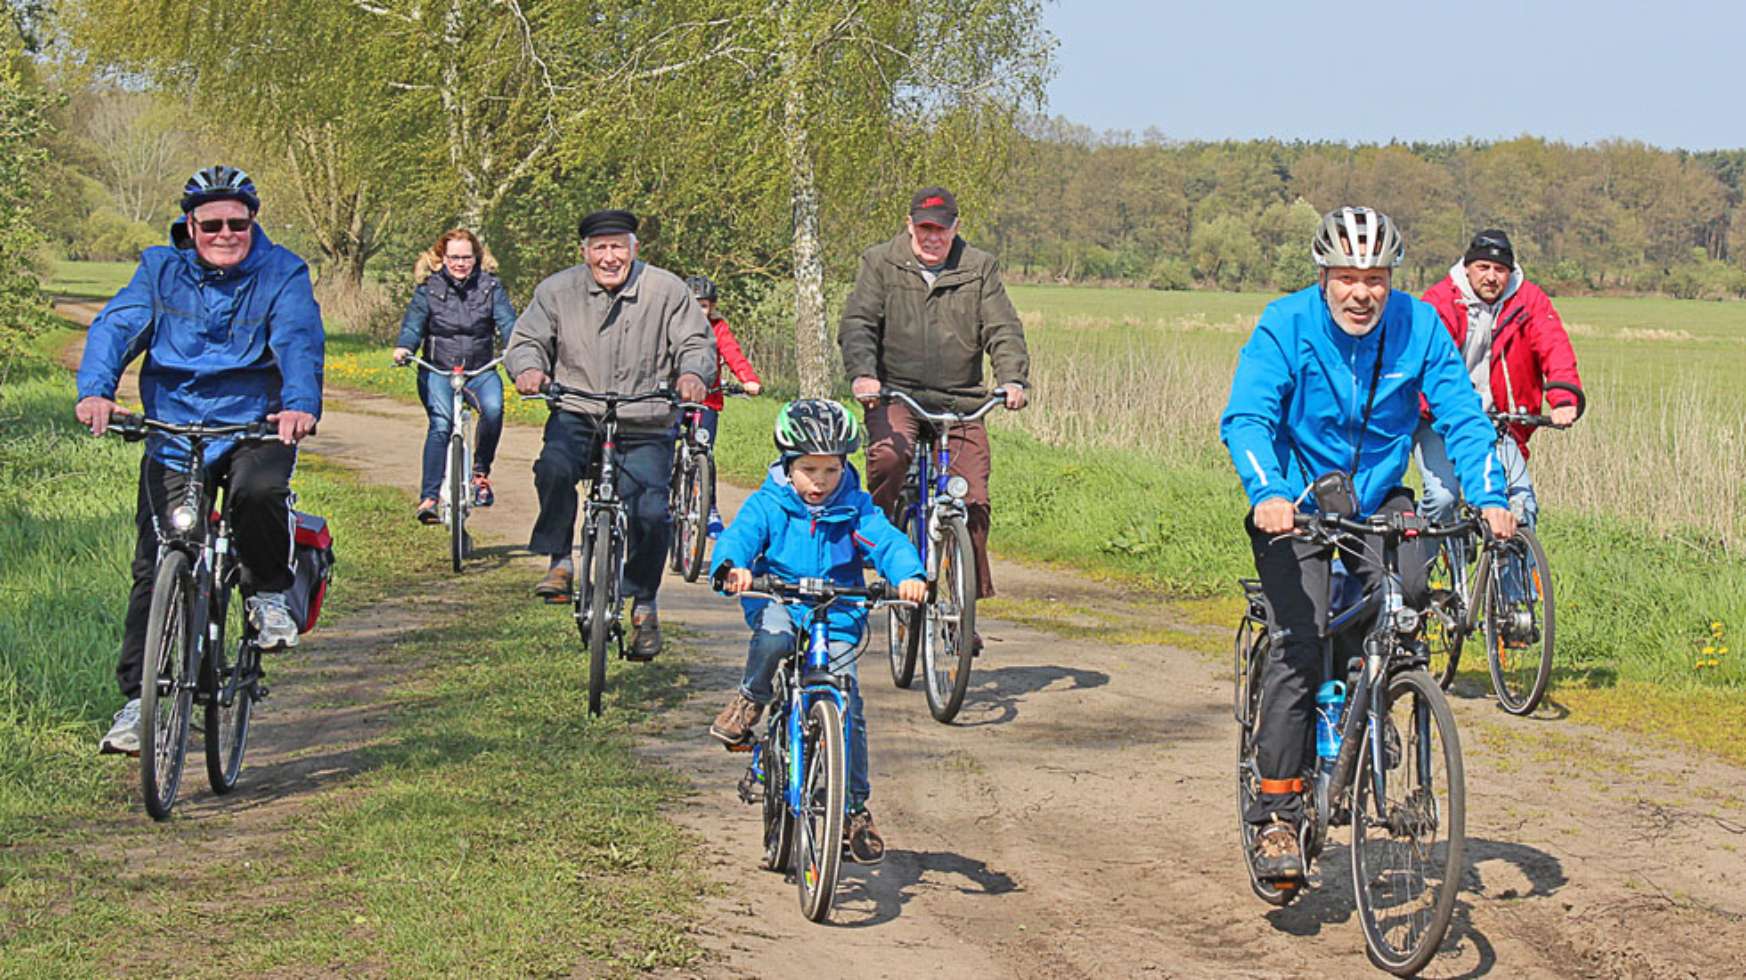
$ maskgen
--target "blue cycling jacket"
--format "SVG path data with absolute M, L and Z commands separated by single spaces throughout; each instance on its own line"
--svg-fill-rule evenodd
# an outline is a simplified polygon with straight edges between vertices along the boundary
M 232 424 L 253 422 L 282 409 L 321 415 L 324 332 L 306 264 L 289 250 L 271 242 L 257 223 L 248 256 L 233 269 L 217 270 L 202 264 L 188 241 L 184 216 L 172 224 L 172 245 L 147 248 L 130 283 L 109 302 L 90 326 L 77 379 L 78 397 L 113 398 L 124 367 L 143 352 L 139 389 L 147 416 L 172 423 Z M 187 441 L 154 436 L 147 445 L 154 458 L 178 469 L 187 468 Z M 212 464 L 232 448 L 229 440 L 210 445 L 206 462 Z
M 861 486 L 856 470 L 847 462 L 839 488 L 815 511 L 801 499 L 779 462 L 772 465 L 762 486 L 747 499 L 715 545 L 711 576 L 727 562 L 792 583 L 804 578 L 827 578 L 842 585 L 863 586 L 862 557 L 870 556 L 879 575 L 892 584 L 926 575 L 914 545 L 891 524 Z M 858 643 L 866 618 L 865 608 L 853 603 L 833 606 L 829 620 L 830 639 Z M 742 604 L 748 625 L 755 627 L 768 599 L 743 599 Z M 786 608 L 797 628 L 804 628 L 809 611 L 805 606 L 791 605 Z
M 1351 469 L 1355 444 L 1360 448 L 1356 487 L 1362 517 L 1375 512 L 1390 489 L 1399 486 L 1410 458 L 1423 395 L 1435 416 L 1431 426 L 1444 437 L 1468 501 L 1478 507 L 1507 507 L 1503 472 L 1494 450 L 1495 435 L 1459 355 L 1433 307 L 1401 291 L 1391 291 L 1379 325 L 1364 337 L 1350 337 L 1334 323 L 1319 286 L 1314 285 L 1269 303 L 1242 352 L 1219 429 L 1252 505 L 1275 496 L 1297 501 L 1312 480 L 1330 471 Z M 1369 426 L 1359 433 L 1380 344 L 1384 344 Z M 1314 510 L 1311 499 L 1301 509 Z

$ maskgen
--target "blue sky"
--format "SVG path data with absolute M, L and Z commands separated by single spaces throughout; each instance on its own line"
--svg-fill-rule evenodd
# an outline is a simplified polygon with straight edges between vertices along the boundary
M 1057 74 L 1049 89 L 1049 112 L 1098 130 L 1158 130 L 1176 139 L 1277 138 L 1364 141 L 1510 138 L 1525 133 L 1577 143 L 1620 137 L 1691 149 L 1746 147 L 1746 3 L 1739 0 L 1586 0 L 1492 0 L 1488 3 L 1401 2 L 1343 6 L 1311 0 L 1056 0 L 1044 8 L 1044 24 L 1058 39 Z M 1362 96 L 1334 113 L 1326 101 L 1347 94 Z M 1362 60 L 1339 53 L 1355 46 L 1377 53 Z M 1349 66 L 1364 75 L 1348 82 Z

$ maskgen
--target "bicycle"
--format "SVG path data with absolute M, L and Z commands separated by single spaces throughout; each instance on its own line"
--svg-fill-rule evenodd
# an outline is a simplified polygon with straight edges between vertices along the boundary
M 1520 716 L 1531 715 L 1541 703 L 1550 680 L 1555 647 L 1555 607 L 1549 563 L 1541 543 L 1531 529 L 1522 526 L 1511 540 L 1494 539 L 1473 508 L 1462 502 L 1458 525 L 1468 533 L 1449 539 L 1433 557 L 1428 571 L 1433 593 L 1427 635 L 1432 654 L 1430 670 L 1445 691 L 1454 683 L 1465 638 L 1483 629 L 1489 671 L 1499 704 L 1506 712 Z M 1489 411 L 1500 444 L 1511 438 L 1510 426 L 1567 429 L 1538 413 Z M 1546 389 L 1568 391 L 1576 396 L 1578 419 L 1585 412 L 1586 398 L 1577 386 L 1561 382 L 1547 382 Z
M 590 463 L 589 490 L 584 501 L 582 532 L 574 548 L 574 571 L 571 601 L 579 634 L 589 653 L 588 710 L 593 717 L 601 714 L 607 664 L 606 653 L 609 641 L 615 644 L 620 659 L 632 659 L 625 653 L 623 624 L 620 619 L 622 579 L 628 541 L 626 508 L 618 495 L 616 449 L 620 405 L 659 400 L 677 405 L 676 395 L 665 389 L 634 395 L 591 392 L 548 381 L 537 395 L 523 397 L 553 401 L 565 395 L 603 403 L 599 444 Z
M 977 421 L 1005 402 L 1006 388 L 997 387 L 982 406 L 968 414 L 928 411 L 905 391 L 887 387 L 878 395 L 883 402 L 900 401 L 921 421 L 908 474 L 899 495 L 896 526 L 913 542 L 927 571 L 930 599 L 921 609 L 905 611 L 893 608 L 888 612 L 887 635 L 891 674 L 896 687 L 907 688 L 912 684 L 919 653 L 925 669 L 927 698 L 932 717 L 944 724 L 954 720 L 967 691 L 975 649 L 975 617 L 979 585 L 976 561 L 968 528 L 968 480 L 950 473 L 949 426 Z
M 159 544 L 145 644 L 140 701 L 141 782 L 147 812 L 156 820 L 168 820 L 179 790 L 194 704 L 203 705 L 203 733 L 208 781 L 216 795 L 233 791 L 240 775 L 254 703 L 268 697 L 253 631 L 239 601 L 241 568 L 230 549 L 229 489 L 223 480 L 214 485 L 203 457 L 207 442 L 232 437 L 240 443 L 277 441 L 277 428 L 265 422 L 233 425 L 178 425 L 133 415 L 117 415 L 108 430 L 131 442 L 144 439 L 151 431 L 188 438 L 191 468 L 180 500 L 157 525 Z M 235 636 L 234 659 L 226 642 Z
M 1305 817 L 1299 836 L 1306 867 L 1322 850 L 1329 827 L 1351 825 L 1351 879 L 1370 957 L 1383 969 L 1402 976 L 1417 972 L 1434 956 L 1446 932 L 1464 869 L 1464 767 L 1454 719 L 1444 694 L 1425 669 L 1426 656 L 1420 638 L 1422 614 L 1404 604 L 1396 548 L 1403 539 L 1451 537 L 1461 530 L 1431 527 L 1415 515 L 1395 513 L 1357 521 L 1338 516 L 1297 514 L 1302 536 L 1384 570 L 1379 585 L 1345 608 L 1332 611 L 1324 635 L 1324 676 L 1332 676 L 1332 639 L 1375 613 L 1359 657 L 1345 671 L 1349 691 L 1332 754 L 1310 753 L 1299 784 Z M 1256 876 L 1253 852 L 1258 829 L 1245 818 L 1261 787 L 1255 744 L 1261 713 L 1261 672 L 1275 639 L 1272 610 L 1257 579 L 1241 580 L 1248 606 L 1236 632 L 1234 714 L 1239 726 L 1237 796 L 1240 837 L 1253 893 L 1273 906 L 1287 906 L 1301 894 L 1301 880 L 1267 881 Z M 1385 542 L 1380 556 L 1362 539 L 1364 535 L 1378 536 Z
M 438 493 L 442 523 L 450 532 L 450 551 L 452 571 L 459 573 L 472 548 L 471 538 L 465 528 L 466 516 L 474 506 L 469 480 L 472 472 L 473 449 L 472 404 L 475 399 L 465 386 L 473 379 L 496 369 L 502 360 L 501 356 L 469 372 L 459 365 L 444 369 L 413 354 L 398 366 L 417 365 L 447 378 L 453 399 L 450 417 L 452 424 L 444 476 Z
M 710 432 L 702 426 L 702 413 L 709 409 L 700 403 L 680 402 L 680 430 L 674 453 L 669 508 L 675 526 L 670 552 L 670 567 L 688 582 L 695 582 L 703 569 L 709 516 L 715 505 L 715 463 Z M 720 389 L 727 396 L 743 395 L 743 389 L 724 384 Z
M 775 695 L 762 737 L 743 750 L 752 754 L 737 790 L 743 803 L 762 804 L 763 849 L 761 868 L 790 875 L 796 884 L 802 915 L 821 923 L 829 917 L 841 864 L 847 803 L 848 677 L 842 670 L 860 656 L 864 646 L 833 659 L 829 651 L 828 610 L 837 603 L 857 599 L 870 609 L 910 605 L 895 598 L 895 589 L 877 581 L 866 587 L 846 586 L 821 578 L 789 583 L 766 576 L 755 576 L 749 589 L 736 594 L 736 598 L 763 598 L 785 605 L 807 605 L 811 611 L 805 629 L 795 628 L 796 643 L 773 677 Z M 714 587 L 721 589 L 728 569 L 725 565 L 717 574 Z

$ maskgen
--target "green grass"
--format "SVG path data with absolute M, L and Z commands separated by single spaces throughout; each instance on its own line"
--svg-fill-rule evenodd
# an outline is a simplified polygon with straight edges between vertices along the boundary
M 129 283 L 138 263 L 56 260 L 52 274 L 43 284 L 44 291 L 52 295 L 80 299 L 108 300 Z

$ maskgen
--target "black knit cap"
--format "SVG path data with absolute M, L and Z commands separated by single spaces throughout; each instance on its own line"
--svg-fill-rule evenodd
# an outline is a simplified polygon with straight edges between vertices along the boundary
M 595 211 L 583 217 L 579 224 L 579 236 L 584 239 L 600 235 L 625 234 L 635 234 L 639 223 L 637 218 L 632 212 L 625 210 L 608 209 Z
M 1463 258 L 1463 263 L 1468 264 L 1479 260 L 1493 261 L 1511 269 L 1515 268 L 1515 258 L 1512 245 L 1505 231 L 1494 229 L 1488 229 L 1480 232 L 1473 238 Z

